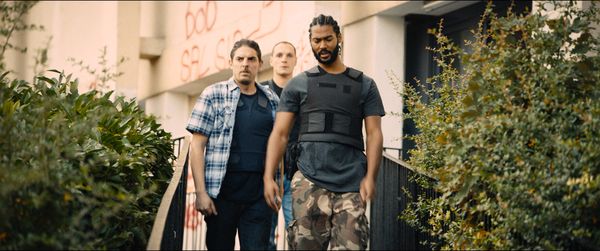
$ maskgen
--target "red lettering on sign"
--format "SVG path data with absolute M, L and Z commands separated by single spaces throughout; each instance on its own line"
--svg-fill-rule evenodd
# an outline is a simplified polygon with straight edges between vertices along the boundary
M 194 45 L 191 49 L 187 49 L 182 53 L 181 60 L 181 65 L 182 67 L 180 72 L 180 76 L 182 81 L 186 82 L 200 78 L 204 76 L 210 69 L 202 64 L 203 62 L 203 57 L 205 49 L 204 46 L 201 50 L 198 46 Z
M 216 45 L 215 54 L 215 58 L 214 65 L 216 69 L 220 71 L 229 68 L 229 63 L 231 49 L 235 41 L 241 40 L 244 36 L 241 31 L 238 29 L 231 34 L 223 36 L 219 39 Z
M 194 202 L 190 203 L 189 202 L 186 206 L 185 226 L 186 228 L 195 229 L 201 225 L 200 215 L 194 206 Z
M 194 12 L 190 10 L 190 5 L 189 1 L 185 17 L 186 39 L 188 39 L 194 35 L 194 34 L 198 35 L 204 32 L 208 32 L 212 29 L 215 24 L 217 17 L 217 7 L 216 2 L 212 1 L 205 1 L 203 6 L 199 8 Z
M 277 1 L 263 1 L 258 11 L 251 14 L 243 20 L 233 23 L 225 27 L 219 26 L 219 30 L 213 30 L 218 18 L 217 5 L 218 2 L 212 1 L 204 1 L 199 6 L 193 7 L 189 1 L 184 18 L 185 20 L 185 34 L 187 42 L 192 41 L 191 48 L 187 48 L 182 51 L 180 62 L 181 66 L 180 75 L 181 82 L 189 82 L 205 76 L 211 69 L 219 71 L 224 70 L 229 68 L 229 64 L 230 52 L 234 42 L 240 39 L 244 38 L 256 40 L 272 34 L 278 30 L 283 18 L 283 2 Z M 208 45 L 208 53 L 204 50 Z M 214 56 L 212 53 L 214 49 Z

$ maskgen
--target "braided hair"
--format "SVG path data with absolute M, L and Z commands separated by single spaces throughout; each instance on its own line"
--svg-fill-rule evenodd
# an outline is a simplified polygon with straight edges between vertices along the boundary
M 336 35 L 338 36 L 341 34 L 340 31 L 340 27 L 339 27 L 337 22 L 332 16 L 328 16 L 321 14 L 320 15 L 314 18 L 313 19 L 310 25 L 309 30 L 309 37 L 311 37 L 312 36 L 311 29 L 313 26 L 318 25 L 322 26 L 327 25 L 331 25 Z

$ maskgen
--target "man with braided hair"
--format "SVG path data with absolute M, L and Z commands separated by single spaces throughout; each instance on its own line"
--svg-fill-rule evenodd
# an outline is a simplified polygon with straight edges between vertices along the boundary
M 382 101 L 374 80 L 359 71 L 344 65 L 339 54 L 342 37 L 338 24 L 332 17 L 321 14 L 313 19 L 309 28 L 309 36 L 311 47 L 319 65 L 295 76 L 289 81 L 281 94 L 274 127 L 269 138 L 263 179 L 264 185 L 264 197 L 270 207 L 275 210 L 280 206 L 280 192 L 274 180 L 274 174 L 278 163 L 286 148 L 289 132 L 296 118 L 300 120 L 300 128 L 296 155 L 293 160 L 298 169 L 291 180 L 293 220 L 288 227 L 288 242 L 290 249 L 366 249 L 368 241 L 368 222 L 365 215 L 366 203 L 374 196 L 376 179 L 382 151 L 381 117 L 385 115 Z M 365 125 L 366 139 L 366 156 L 362 131 L 363 121 Z

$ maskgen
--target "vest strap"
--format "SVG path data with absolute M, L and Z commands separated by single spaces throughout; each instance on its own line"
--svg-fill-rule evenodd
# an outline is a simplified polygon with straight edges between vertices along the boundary
M 305 71 L 305 74 L 309 77 L 314 77 L 319 76 L 325 74 L 323 73 L 319 70 L 317 66 L 316 66 L 314 67 L 313 67 Z
M 355 81 L 362 82 L 362 80 L 361 78 L 363 73 L 362 72 L 350 67 L 347 68 L 349 69 L 346 73 L 347 76 L 355 80 Z
M 261 107 L 266 109 L 268 104 L 268 101 L 266 97 L 266 94 L 262 93 L 257 93 L 258 95 L 258 105 Z
M 306 71 L 308 79 L 307 86 L 307 95 L 306 102 L 300 109 L 300 124 L 299 141 L 310 141 L 333 142 L 351 145 L 359 149 L 364 149 L 362 138 L 362 107 L 362 93 L 364 92 L 363 73 L 348 67 L 342 76 L 330 75 L 318 68 L 314 67 Z

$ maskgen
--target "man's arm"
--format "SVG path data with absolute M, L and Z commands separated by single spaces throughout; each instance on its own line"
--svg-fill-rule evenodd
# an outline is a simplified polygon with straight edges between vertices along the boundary
M 273 210 L 278 211 L 281 199 L 278 187 L 274 179 L 275 172 L 279 162 L 280 162 L 287 146 L 289 133 L 294 121 L 295 114 L 291 112 L 277 112 L 274 126 L 269 138 L 268 142 L 265 165 L 265 170 L 263 178 L 264 186 L 264 196 L 267 203 Z
M 381 117 L 376 115 L 374 116 L 369 116 L 365 117 L 366 143 L 367 169 L 366 175 L 361 182 L 360 189 L 361 198 L 366 202 L 371 200 L 375 193 L 376 188 L 375 186 L 379 167 L 382 156 L 382 149 L 383 137 L 381 129 Z
M 196 192 L 196 199 L 195 204 L 196 210 L 200 211 L 202 214 L 207 216 L 212 215 L 217 215 L 217 211 L 212 200 L 209 196 L 206 190 L 205 181 L 205 151 L 206 145 L 208 141 L 208 137 L 202 134 L 198 133 L 194 133 L 192 137 L 191 147 L 190 154 L 190 161 Z

